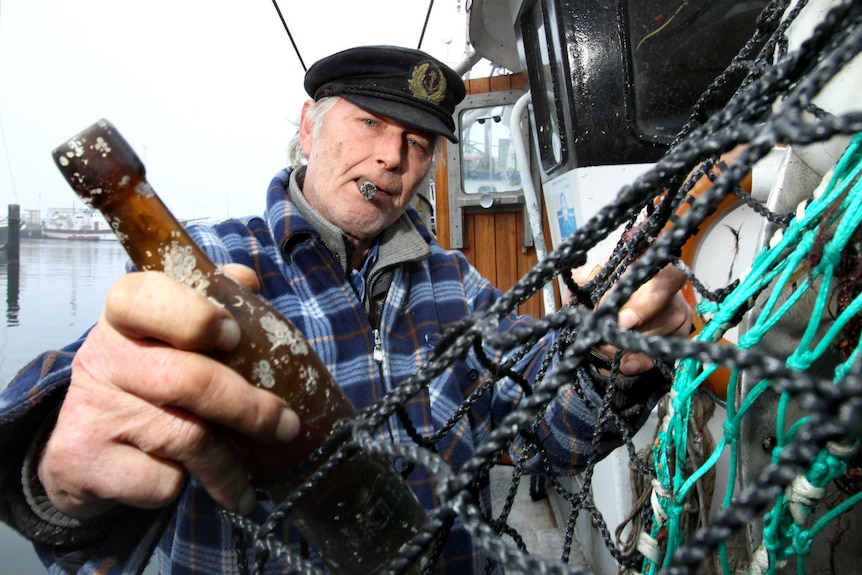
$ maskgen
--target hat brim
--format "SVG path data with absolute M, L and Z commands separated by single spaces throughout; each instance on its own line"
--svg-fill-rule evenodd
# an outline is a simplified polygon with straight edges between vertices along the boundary
M 459 143 L 458 138 L 450 126 L 435 116 L 416 108 L 415 106 L 398 102 L 369 96 L 350 94 L 341 94 L 342 97 L 355 105 L 368 111 L 397 121 L 413 128 L 445 137 L 453 143 Z

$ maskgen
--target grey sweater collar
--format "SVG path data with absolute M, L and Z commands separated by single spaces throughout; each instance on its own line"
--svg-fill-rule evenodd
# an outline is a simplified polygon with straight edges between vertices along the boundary
M 402 214 L 395 222 L 379 235 L 379 258 L 369 274 L 374 275 L 376 271 L 405 262 L 422 260 L 430 256 L 430 247 L 406 214 Z M 314 209 L 304 196 L 301 190 L 305 174 L 305 167 L 300 167 L 291 172 L 288 194 L 289 199 L 302 215 L 315 229 L 324 243 L 337 260 L 346 274 L 349 263 L 348 244 L 342 230 L 327 220 Z

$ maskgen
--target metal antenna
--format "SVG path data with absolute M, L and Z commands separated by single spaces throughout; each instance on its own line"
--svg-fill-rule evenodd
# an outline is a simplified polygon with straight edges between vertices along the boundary
M 427 27 L 429 21 L 434 2 L 434 0 L 430 0 L 428 8 L 420 37 L 417 49 L 421 49 Z
M 272 0 L 275 8 L 285 30 L 289 38 L 292 45 L 302 67 L 304 72 L 307 71 L 306 66 L 298 49 L 286 22 L 278 5 L 277 0 Z

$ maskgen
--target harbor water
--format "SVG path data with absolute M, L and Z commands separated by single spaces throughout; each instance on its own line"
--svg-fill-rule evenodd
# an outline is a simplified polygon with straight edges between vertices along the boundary
M 44 239 L 22 239 L 17 265 L 0 252 L 0 288 L 4 293 L 4 312 L 0 329 L 0 390 L 5 388 L 18 370 L 43 351 L 62 347 L 75 340 L 98 319 L 109 287 L 117 277 L 124 273 L 127 257 L 120 244 L 114 241 L 68 241 Z M 0 575 L 25 575 L 46 573 L 29 543 L 5 524 L 0 524 Z

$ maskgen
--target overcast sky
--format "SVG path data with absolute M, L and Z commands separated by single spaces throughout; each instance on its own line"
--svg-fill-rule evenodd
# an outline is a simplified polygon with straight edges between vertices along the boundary
M 271 0 L 0 0 L 0 215 L 6 215 L 6 204 L 19 203 L 22 210 L 41 210 L 43 218 L 51 207 L 82 207 L 52 162 L 51 150 L 102 117 L 110 120 L 144 160 L 150 182 L 171 210 L 182 219 L 261 213 L 268 181 L 286 162 L 286 150 L 305 95 L 302 86 L 303 70 Z M 279 5 L 306 65 L 337 50 L 368 43 L 417 47 L 429 3 L 418 0 L 280 0 Z M 459 62 L 464 54 L 466 21 L 461 0 L 435 0 L 422 48 L 444 61 Z

